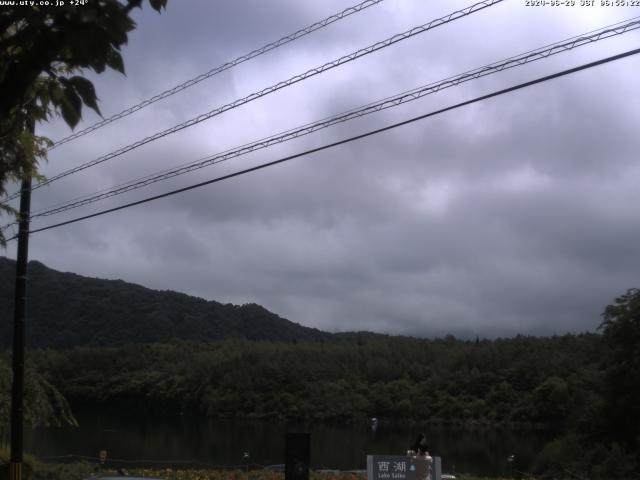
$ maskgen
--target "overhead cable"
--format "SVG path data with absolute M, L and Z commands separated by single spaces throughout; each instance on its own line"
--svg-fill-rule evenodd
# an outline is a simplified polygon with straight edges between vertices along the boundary
M 255 141 L 227 151 L 206 157 L 194 162 L 159 172 L 98 192 L 55 205 L 35 212 L 30 218 L 49 216 L 96 202 L 206 167 L 315 132 L 322 129 L 376 112 L 397 106 L 462 83 L 539 60 L 560 53 L 640 28 L 640 19 L 633 19 L 611 26 L 602 28 L 590 34 L 584 34 L 514 56 L 423 86 L 339 114 Z
M 107 209 L 91 214 L 78 217 L 30 231 L 30 233 L 36 233 L 60 227 L 153 201 L 233 178 L 279 164 L 314 153 L 365 138 L 428 118 L 452 110 L 518 90 L 541 83 L 631 56 L 640 53 L 640 48 L 629 51 L 552 74 L 484 95 L 457 104 L 415 117 L 358 135 L 269 162 L 202 182 L 116 207 Z M 8 240 L 18 238 L 14 236 Z
M 124 110 L 57 141 L 48 149 L 51 150 L 63 144 L 92 132 L 115 121 L 125 117 L 154 103 L 186 89 L 222 72 L 293 41 L 331 24 L 379 3 L 384 0 L 366 0 L 359 4 L 348 8 L 293 33 L 227 62 L 193 78 L 158 94 Z
M 356 59 L 412 37 L 494 5 L 505 0 L 484 0 L 467 8 L 450 13 L 450 14 L 391 37 L 325 64 L 253 93 L 245 97 L 200 115 L 180 124 L 142 139 L 103 156 L 53 176 L 33 186 L 32 191 L 72 174 L 76 173 L 119 156 L 141 146 L 209 119 L 222 113 L 314 76 L 352 61 Z M 11 200 L 18 197 L 20 192 L 15 192 L 5 200 Z

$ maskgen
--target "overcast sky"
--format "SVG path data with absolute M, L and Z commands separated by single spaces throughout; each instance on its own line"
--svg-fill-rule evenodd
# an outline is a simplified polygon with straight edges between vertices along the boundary
M 55 269 L 100 278 L 121 279 L 156 289 L 170 289 L 225 303 L 257 303 L 294 322 L 331 331 L 359 330 L 416 335 L 497 336 L 595 331 L 604 306 L 629 288 L 640 286 L 640 158 L 640 124 L 639 55 L 456 110 L 235 179 L 31 236 L 30 257 Z M 508 0 L 282 90 L 33 192 L 33 211 L 212 154 L 542 46 L 640 15 L 640 8 L 564 6 L 527 7 L 524 0 Z M 134 14 L 138 25 L 123 52 L 127 74 L 92 75 L 105 117 L 358 2 L 345 0 L 306 1 L 294 0 L 171 0 L 161 16 L 147 6 Z M 358 49 L 474 3 L 458 1 L 388 0 L 210 79 L 102 129 L 53 150 L 42 173 L 51 176 Z M 205 180 L 374 129 L 522 82 L 640 46 L 640 30 L 433 94 L 410 103 L 80 209 L 32 222 L 33 229 Z M 71 133 L 61 120 L 37 126 L 37 132 L 56 140 Z M 100 119 L 91 111 L 77 130 Z M 2 253 L 15 259 L 15 241 Z

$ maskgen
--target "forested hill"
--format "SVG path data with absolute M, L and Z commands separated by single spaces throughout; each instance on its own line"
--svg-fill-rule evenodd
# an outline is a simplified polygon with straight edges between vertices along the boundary
M 35 347 L 68 348 L 80 345 L 104 346 L 131 343 L 165 342 L 177 339 L 190 340 L 216 340 L 232 338 L 273 341 L 314 341 L 332 338 L 332 334 L 300 325 L 282 318 L 255 304 L 238 305 L 224 304 L 170 291 L 157 291 L 119 280 L 104 280 L 56 271 L 32 260 L 29 264 L 28 305 L 28 345 Z M 8 348 L 12 335 L 13 302 L 16 262 L 0 256 L 0 348 Z

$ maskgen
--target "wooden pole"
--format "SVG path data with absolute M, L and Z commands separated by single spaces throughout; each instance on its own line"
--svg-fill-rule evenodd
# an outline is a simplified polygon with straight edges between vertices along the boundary
M 22 480 L 23 442 L 24 396 L 25 333 L 25 328 L 27 304 L 27 285 L 28 247 L 30 220 L 31 180 L 30 177 L 22 181 L 20 201 L 16 272 L 14 310 L 13 361 L 12 365 L 13 371 L 11 409 L 11 441 L 10 464 L 10 480 Z M 29 127 L 33 134 L 34 128 L 32 123 Z

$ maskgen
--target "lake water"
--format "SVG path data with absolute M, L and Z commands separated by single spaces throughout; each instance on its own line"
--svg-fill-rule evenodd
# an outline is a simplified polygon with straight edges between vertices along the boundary
M 311 464 L 312 468 L 351 469 L 365 469 L 367 454 L 382 454 L 403 455 L 420 430 L 416 427 L 381 424 L 375 431 L 370 425 L 288 425 L 283 423 L 223 421 L 189 418 L 147 418 L 123 414 L 79 413 L 80 427 L 46 428 L 25 431 L 25 450 L 41 457 L 54 457 L 72 454 L 97 458 L 100 450 L 107 450 L 108 460 L 120 460 L 125 468 L 149 464 L 172 466 L 206 464 L 201 466 L 221 466 L 242 465 L 246 462 L 257 465 L 284 464 L 286 431 L 308 431 L 311 435 Z M 509 474 L 511 469 L 527 472 L 535 456 L 550 438 L 548 433 L 479 429 L 467 430 L 438 427 L 424 429 L 428 439 L 431 453 L 442 457 L 443 471 L 493 476 Z M 506 460 L 510 455 L 515 455 L 513 466 Z M 249 460 L 243 458 L 243 452 L 249 452 Z

